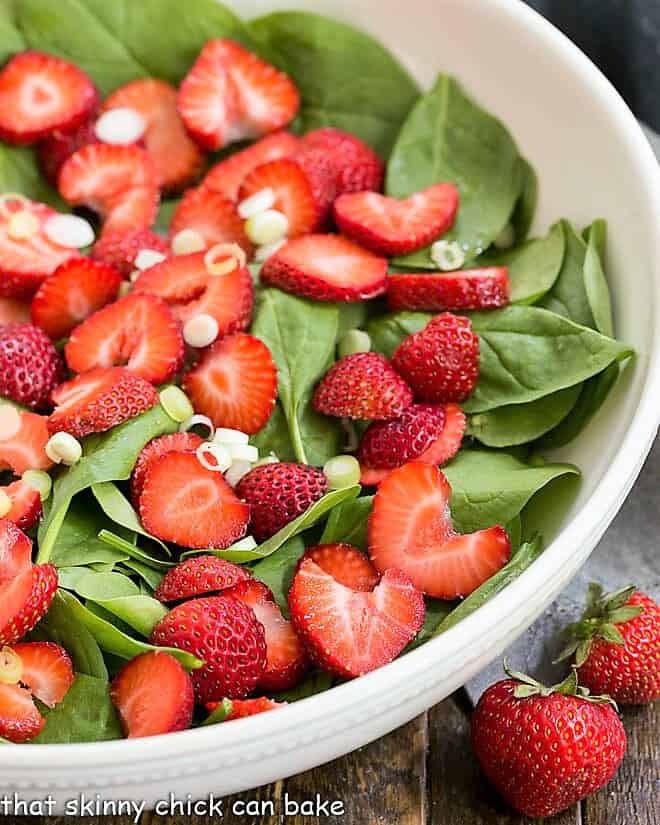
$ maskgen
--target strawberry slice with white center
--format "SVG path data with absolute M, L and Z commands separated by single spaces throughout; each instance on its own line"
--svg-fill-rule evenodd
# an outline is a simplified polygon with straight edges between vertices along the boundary
M 381 483 L 375 497 L 368 528 L 369 555 L 376 568 L 381 571 L 394 567 L 404 571 L 421 591 L 433 597 L 445 599 L 467 596 L 504 566 L 510 557 L 510 543 L 506 531 L 499 525 L 461 536 L 453 528 L 449 506 L 451 488 L 444 474 L 433 465 L 412 462 L 391 471 Z
M 42 503 L 39 491 L 20 478 L 2 489 L 11 501 L 11 508 L 5 517 L 14 522 L 19 528 L 27 530 L 37 523 L 42 513 Z
M 36 706 L 29 691 L 17 684 L 6 684 L 0 683 L 0 737 L 15 743 L 21 743 L 31 740 L 39 734 L 45 725 L 45 721 Z
M 491 267 L 487 268 L 451 272 L 396 274 L 388 277 L 387 300 L 391 309 L 421 310 L 438 312 L 447 310 L 458 311 L 495 309 L 508 305 L 510 289 L 507 267 Z
M 309 548 L 302 558 L 310 558 L 339 583 L 351 589 L 359 591 L 371 591 L 378 583 L 380 577 L 366 555 L 355 546 L 343 543 L 317 545 Z
M 173 214 L 169 230 L 170 241 L 178 232 L 185 230 L 193 230 L 202 237 L 207 247 L 223 243 L 236 243 L 243 249 L 248 257 L 252 256 L 253 248 L 245 233 L 244 221 L 240 216 L 234 203 L 219 193 L 203 187 L 188 190 L 177 206 Z
M 11 580 L 0 582 L 0 644 L 11 644 L 21 639 L 30 632 L 47 612 L 57 590 L 58 578 L 56 568 L 50 564 L 32 566 Z
M 268 258 L 261 271 L 260 277 L 263 282 L 280 288 L 285 291 L 320 301 L 354 301 L 367 300 L 383 294 L 386 288 L 387 270 L 387 259 L 369 252 L 346 238 L 330 234 L 313 234 L 291 240 Z
M 149 228 L 156 219 L 159 200 L 158 179 L 153 161 L 146 151 L 134 145 L 114 145 L 99 143 L 87 145 L 71 155 L 62 166 L 59 175 L 59 191 L 63 198 L 73 205 L 86 206 L 99 214 L 103 221 L 103 233 L 132 231 Z
M 52 394 L 52 400 L 56 407 L 48 420 L 48 428 L 51 433 L 65 431 L 78 438 L 94 433 L 104 432 L 146 411 L 158 403 L 158 395 L 151 383 L 123 366 L 92 369 L 59 386 Z
M 43 329 L 49 337 L 55 340 L 65 337 L 84 319 L 116 298 L 123 277 L 118 271 L 104 264 L 82 257 L 62 263 L 54 273 L 43 281 L 33 299 L 31 308 L 32 322 Z
M 196 455 L 190 453 L 170 452 L 160 457 L 148 468 L 139 503 L 140 514 L 145 528 L 158 538 L 191 548 L 225 548 L 245 536 L 249 518 L 249 507 L 239 500 L 220 472 L 208 470 L 199 461 Z
M 34 696 L 46 705 L 52 708 L 63 700 L 74 681 L 73 665 L 70 657 L 64 648 L 52 642 L 30 642 L 13 645 L 13 652 L 19 656 L 21 660 L 23 671 L 20 681 L 30 692 Z
M 3 517 L 0 521 L 0 584 L 13 580 L 32 567 L 31 555 L 32 551 L 32 542 L 14 522 Z
M 300 682 L 308 668 L 309 662 L 302 643 L 289 620 L 284 618 L 269 588 L 264 584 L 254 579 L 248 579 L 234 586 L 228 593 L 251 607 L 258 621 L 264 626 L 267 650 L 266 668 L 257 685 L 257 689 L 267 692 L 275 692 L 292 688 Z
M 139 498 L 141 494 L 147 472 L 152 463 L 167 452 L 194 452 L 204 440 L 192 431 L 167 434 L 153 439 L 142 449 L 134 466 L 131 478 L 131 498 L 136 509 L 139 507 Z M 178 566 L 172 570 L 178 570 Z M 167 579 L 167 574 L 163 582 Z
M 187 129 L 198 143 L 208 149 L 217 150 L 230 143 L 247 139 L 254 139 L 283 128 L 295 117 L 299 107 L 299 96 L 296 88 L 288 77 L 235 42 L 227 39 L 207 41 L 180 88 L 178 102 L 179 112 Z
M 198 177 L 202 170 L 204 162 L 204 154 L 187 133 L 177 110 L 177 89 L 165 81 L 150 78 L 136 80 L 114 91 L 104 102 L 102 108 L 104 112 L 117 108 L 129 108 L 141 115 L 147 126 L 143 137 L 146 149 L 153 159 L 159 187 L 170 192 L 179 191 Z
M 84 372 L 93 368 L 123 365 L 152 383 L 159 384 L 168 380 L 177 372 L 183 361 L 184 349 L 180 326 L 167 305 L 155 296 L 143 294 L 131 294 L 97 311 L 75 328 L 65 348 L 65 356 L 70 369 L 76 372 Z
M 22 197 L 13 200 L 8 196 L 0 208 L 0 297 L 23 300 L 31 298 L 45 278 L 49 275 L 62 263 L 70 259 L 79 257 L 77 250 L 62 247 L 52 242 L 44 233 L 44 226 L 48 219 L 58 214 L 54 210 L 44 204 L 28 200 Z M 33 223 L 27 232 L 17 231 L 17 223 L 22 221 Z
M 357 677 L 384 665 L 395 659 L 415 636 L 423 624 L 425 612 L 424 600 L 407 575 L 398 570 L 386 570 L 376 587 L 370 592 L 353 590 L 337 581 L 311 558 L 304 558 L 295 574 L 289 596 L 289 604 L 292 622 L 303 641 L 310 657 L 319 667 L 343 678 Z
M 8 143 L 29 144 L 48 136 L 52 131 L 59 129 L 72 129 L 84 121 L 95 107 L 98 99 L 96 89 L 88 76 L 74 65 L 52 55 L 27 50 L 18 54 L 9 61 L 0 73 L 0 138 Z
M 0 470 L 11 469 L 15 475 L 21 475 L 28 469 L 48 470 L 52 465 L 52 461 L 45 452 L 45 447 L 50 437 L 47 424 L 49 418 L 37 414 L 20 410 L 6 403 L 0 405 Z
M 371 250 L 387 256 L 403 255 L 424 247 L 443 234 L 452 226 L 457 212 L 459 199 L 458 190 L 451 184 L 439 183 L 400 201 L 374 192 L 351 193 L 342 195 L 334 202 L 334 214 L 337 225 L 344 235 Z
M 194 704 L 192 680 L 177 659 L 165 652 L 147 652 L 135 658 L 125 665 L 113 680 L 111 688 L 111 698 L 119 713 L 124 731 L 128 738 L 151 736 L 187 729 L 191 726 Z
M 239 333 L 217 341 L 205 351 L 203 357 L 185 376 L 183 386 L 197 412 L 209 416 L 216 426 L 240 430 L 249 434 L 257 433 L 267 422 L 273 409 L 277 394 L 277 369 L 268 347 L 255 337 L 244 333 Z
M 255 143 L 223 160 L 213 166 L 203 180 L 202 186 L 215 191 L 233 201 L 238 201 L 240 187 L 247 176 L 253 169 L 274 160 L 294 155 L 299 150 L 300 142 L 298 138 L 287 132 L 277 132 L 263 138 Z
M 146 293 L 155 295 L 167 303 L 175 316 L 183 324 L 201 314 L 208 314 L 218 322 L 220 337 L 247 329 L 251 320 L 254 296 L 252 280 L 248 269 L 238 267 L 229 273 L 221 276 L 211 275 L 206 265 L 204 252 L 172 257 L 143 271 L 134 284 L 134 293 Z

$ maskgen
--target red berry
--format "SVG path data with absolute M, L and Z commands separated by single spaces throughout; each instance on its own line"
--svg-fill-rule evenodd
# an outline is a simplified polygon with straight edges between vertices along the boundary
M 245 568 L 212 555 L 203 555 L 190 558 L 185 560 L 167 572 L 154 594 L 155 598 L 165 603 L 187 599 L 197 596 L 225 591 L 245 581 L 250 579 L 250 574 Z
M 21 683 L 38 699 L 44 704 L 51 708 L 60 703 L 68 692 L 74 681 L 74 675 L 72 661 L 65 649 L 52 642 L 28 642 L 14 645 L 12 649 L 21 659 L 22 667 Z
M 453 272 L 400 274 L 392 275 L 388 278 L 387 296 L 388 304 L 392 310 L 457 311 L 494 309 L 505 306 L 509 303 L 509 285 L 508 270 L 505 266 L 492 268 L 468 270 Z
M 165 255 L 169 255 L 169 245 L 166 240 L 149 229 L 142 229 L 134 230 L 130 229 L 114 233 L 104 232 L 103 237 L 96 241 L 91 251 L 92 258 L 117 270 L 124 278 L 128 278 L 135 269 L 135 259 L 141 250 L 149 249 Z
M 28 530 L 37 523 L 42 513 L 42 503 L 39 491 L 20 478 L 5 487 L 0 488 L 9 498 L 11 502 L 11 508 L 5 516 L 23 530 Z
M 235 719 L 248 717 L 285 706 L 287 702 L 277 702 L 271 699 L 264 697 L 259 697 L 243 700 L 229 700 L 231 705 L 231 709 L 228 716 L 224 721 L 230 721 Z M 206 706 L 207 712 L 212 713 L 222 702 L 209 702 Z
M 32 566 L 11 580 L 0 583 L 0 644 L 11 644 L 21 639 L 32 630 L 48 610 L 57 590 L 58 578 L 56 568 L 50 564 Z
M 64 373 L 62 360 L 49 338 L 42 330 L 31 324 L 0 326 L 0 395 L 32 409 L 41 409 L 47 406 L 50 393 L 61 381 Z
M 178 204 L 172 216 L 169 229 L 170 240 L 179 232 L 188 229 L 197 232 L 203 239 L 207 247 L 217 244 L 236 243 L 243 249 L 248 257 L 252 256 L 253 248 L 245 233 L 244 221 L 240 216 L 234 203 L 219 193 L 209 188 L 201 186 L 195 189 L 189 189 Z
M 94 113 L 90 111 L 90 117 L 82 123 L 73 129 L 59 129 L 54 131 L 38 143 L 37 150 L 40 165 L 43 173 L 53 186 L 57 187 L 59 172 L 64 162 L 73 154 L 87 144 L 99 142 L 95 132 L 95 122 Z
M 46 455 L 45 448 L 50 436 L 48 429 L 48 418 L 34 413 L 16 409 L 7 404 L 1 404 L 0 409 L 0 470 L 11 469 L 15 475 L 22 475 L 27 469 L 34 469 L 45 470 L 50 468 L 54 462 Z
M 380 576 L 365 554 L 356 547 L 345 543 L 315 545 L 307 549 L 303 557 L 312 559 L 320 568 L 337 582 L 352 590 L 363 591 L 372 591 L 378 583 Z
M 15 743 L 22 743 L 34 738 L 40 733 L 45 724 L 45 720 L 41 715 L 35 704 L 29 691 L 18 684 L 6 684 L 0 683 L 0 735 L 5 739 Z
M 12 521 L 3 517 L 0 521 L 0 586 L 16 578 L 32 567 L 32 542 L 24 532 Z
M 192 432 L 177 432 L 158 437 L 147 443 L 140 453 L 133 469 L 131 480 L 131 498 L 135 507 L 139 508 L 139 499 L 143 488 L 146 475 L 155 460 L 169 452 L 194 452 L 203 441 L 201 437 Z
M 335 181 L 337 196 L 346 193 L 368 191 L 380 191 L 383 185 L 384 165 L 376 153 L 366 144 L 350 133 L 331 127 L 324 127 L 307 133 L 302 140 L 303 147 L 322 150 L 332 162 L 335 169 Z

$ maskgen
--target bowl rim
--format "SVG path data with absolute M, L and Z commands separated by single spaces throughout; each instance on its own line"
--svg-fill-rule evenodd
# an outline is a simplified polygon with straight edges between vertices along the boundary
M 450 630 L 374 672 L 286 706 L 277 713 L 241 719 L 228 726 L 211 726 L 140 739 L 85 743 L 35 745 L 27 749 L 11 743 L 0 748 L 0 766 L 35 773 L 58 764 L 71 768 L 94 769 L 105 766 L 126 767 L 147 759 L 157 761 L 196 756 L 204 752 L 260 746 L 254 760 L 273 752 L 267 749 L 267 742 L 278 742 L 278 756 L 300 745 L 303 740 L 298 732 L 306 726 L 310 743 L 342 732 L 355 723 L 355 717 L 345 713 L 346 709 L 364 707 L 371 697 L 380 697 L 376 716 L 429 688 L 422 675 L 442 660 L 488 636 L 489 630 L 501 622 L 502 608 L 508 603 L 509 609 L 539 595 L 563 568 L 565 584 L 577 568 L 570 565 L 573 548 L 583 545 L 592 547 L 608 526 L 630 490 L 653 443 L 660 421 L 657 399 L 660 395 L 660 323 L 655 324 L 646 378 L 629 427 L 614 458 L 582 510 L 561 531 L 532 565 L 504 590 Z M 528 31 L 551 46 L 618 121 L 621 136 L 635 158 L 646 196 L 645 208 L 660 215 L 660 166 L 636 118 L 615 88 L 591 61 L 566 35 L 521 0 L 480 0 Z M 660 303 L 660 269 L 656 264 L 652 289 L 654 316 Z M 652 241 L 656 260 L 660 262 L 660 221 Z M 325 719 L 325 732 L 315 725 Z M 584 518 L 585 510 L 599 517 Z M 515 627 L 515 616 L 508 623 Z M 398 689 L 405 682 L 409 688 Z

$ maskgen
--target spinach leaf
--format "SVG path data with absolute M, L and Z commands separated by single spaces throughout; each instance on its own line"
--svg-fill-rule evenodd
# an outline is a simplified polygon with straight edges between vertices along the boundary
M 568 221 L 562 220 L 560 224 L 565 237 L 565 251 L 563 263 L 556 282 L 540 303 L 540 305 L 579 324 L 595 329 L 595 324 L 585 286 L 584 268 L 586 255 L 586 245 Z
M 397 197 L 406 197 L 436 183 L 445 181 L 454 183 L 459 188 L 460 202 L 455 225 L 445 237 L 458 240 L 466 251 L 468 259 L 472 259 L 488 248 L 508 222 L 521 193 L 524 173 L 515 143 L 504 125 L 469 98 L 455 79 L 441 74 L 432 89 L 420 98 L 402 127 L 388 165 L 386 181 L 386 194 Z M 427 248 L 394 260 L 398 265 L 435 269 Z
M 264 456 L 272 452 L 281 461 L 297 461 L 291 442 L 287 421 L 281 406 L 278 400 L 265 426 L 257 433 L 250 437 L 250 443 L 258 448 L 260 455 Z
M 296 124 L 298 130 L 304 132 L 324 126 L 333 126 L 348 131 L 370 144 L 383 158 L 387 158 L 402 124 L 418 95 L 417 85 L 388 50 L 368 35 L 340 22 L 307 12 L 277 12 L 255 20 L 250 25 L 250 32 L 278 67 L 290 75 L 301 95 L 301 109 Z
M 516 243 L 520 244 L 527 238 L 535 215 L 538 197 L 538 180 L 534 169 L 526 159 L 520 157 L 518 162 L 521 170 L 520 175 L 522 181 L 521 194 L 517 202 L 510 220 Z
M 58 586 L 67 590 L 75 591 L 78 583 L 82 578 L 89 574 L 92 569 L 91 567 L 77 566 L 79 567 L 66 567 L 58 570 Z
M 254 577 L 267 585 L 270 589 L 284 615 L 288 615 L 288 595 L 297 563 L 306 550 L 304 540 L 299 536 L 294 536 L 271 555 L 256 563 L 251 571 Z
M 41 707 L 46 723 L 41 733 L 29 742 L 32 744 L 96 742 L 123 738 L 118 716 L 110 698 L 109 685 L 107 681 L 90 675 L 79 673 L 64 699 L 52 709 Z
M 505 525 L 517 516 L 532 497 L 553 479 L 566 475 L 579 475 L 579 469 L 569 464 L 529 465 L 510 454 L 500 450 L 495 451 L 475 449 L 463 449 L 443 470 L 452 487 L 451 510 L 453 521 L 459 531 L 465 533 L 489 527 L 496 524 Z
M 153 230 L 166 235 L 168 232 L 173 215 L 180 202 L 180 199 L 171 199 L 167 200 L 161 200 Z
M 425 597 L 425 619 L 422 627 L 413 641 L 405 648 L 404 653 L 411 651 L 427 641 L 434 636 L 439 626 L 454 609 L 454 603 L 433 598 Z
M 302 682 L 295 687 L 289 690 L 280 692 L 274 696 L 275 700 L 283 702 L 296 702 L 329 689 L 333 685 L 334 679 L 331 675 L 323 671 L 315 670 L 310 673 Z
M 357 546 L 363 550 L 367 550 L 367 534 L 368 520 L 373 504 L 373 496 L 362 496 L 358 498 L 351 499 L 335 507 L 331 512 L 319 543 L 339 543 L 343 542 Z
M 135 595 L 121 596 L 110 598 L 97 598 L 92 600 L 98 605 L 128 626 L 146 638 L 150 636 L 155 626 L 167 615 L 168 611 L 161 602 L 147 595 L 139 593 Z
M 168 546 L 159 539 L 145 531 L 138 516 L 130 503 L 119 489 L 113 482 L 108 481 L 94 484 L 90 487 L 93 494 L 107 517 L 116 524 L 157 543 L 167 554 L 171 555 Z
M 370 321 L 367 326 L 367 331 L 370 336 L 373 350 L 391 358 L 397 348 L 404 339 L 413 333 L 421 331 L 434 316 L 430 313 L 407 311 L 402 311 L 381 316 Z
M 156 590 L 162 581 L 164 574 L 135 559 L 130 558 L 123 561 L 121 567 L 125 568 L 132 573 L 136 573 L 147 586 L 150 592 Z
M 97 563 L 117 563 L 129 558 L 124 552 L 110 547 L 98 539 L 97 535 L 100 529 L 113 527 L 113 523 L 103 515 L 92 498 L 84 493 L 74 499 L 63 521 L 52 550 L 51 561 L 58 568 L 76 567 Z
M 95 601 L 135 595 L 139 594 L 139 589 L 131 579 L 121 573 L 111 572 L 91 572 L 77 581 L 75 591 L 81 598 Z
M 607 230 L 607 222 L 601 219 L 594 222 L 588 230 L 587 241 L 587 247 L 584 264 L 584 286 L 596 329 L 603 334 L 612 337 L 614 333 L 612 315 L 611 298 L 603 267 L 602 257 L 606 242 Z
M 278 394 L 287 422 L 291 444 L 298 461 L 308 464 L 307 445 L 315 431 L 318 416 L 310 412 L 304 415 L 313 387 L 333 360 L 338 327 L 338 311 L 335 305 L 325 305 L 308 301 L 273 288 L 262 290 L 252 329 L 252 333 L 263 341 L 269 348 L 278 368 Z M 318 453 L 318 437 L 315 449 Z
M 538 537 L 530 542 L 523 544 L 507 564 L 466 598 L 445 617 L 436 628 L 432 635 L 436 636 L 446 631 L 471 614 L 504 589 L 531 565 L 540 555 L 543 549 L 542 543 Z
M 10 57 L 26 48 L 26 43 L 14 20 L 13 8 L 13 4 L 6 2 L 0 8 L 0 65 L 3 65 Z M 0 191 L 16 191 L 3 189 Z
M 165 571 L 175 566 L 176 562 L 168 561 L 154 557 L 131 542 L 103 528 L 98 535 L 99 540 L 107 545 L 125 553 L 132 559 L 158 571 Z
M 520 547 L 522 542 L 522 520 L 520 515 L 518 515 L 504 525 L 504 527 L 509 537 L 512 555 L 516 553 Z
M 102 482 L 128 479 L 140 452 L 145 445 L 155 437 L 176 431 L 178 424 L 158 405 L 143 414 L 130 420 L 85 444 L 84 454 L 79 462 L 61 473 L 54 483 L 51 505 L 48 515 L 40 524 L 38 562 L 43 563 L 49 560 L 59 533 L 73 497 L 84 490 Z
M 34 150 L 29 147 L 9 146 L 0 142 L 0 191 L 4 193 L 21 193 L 31 199 L 46 203 L 62 211 L 68 211 L 68 207 L 56 191 L 48 183 L 40 171 Z M 2 32 L 0 28 L 0 37 Z

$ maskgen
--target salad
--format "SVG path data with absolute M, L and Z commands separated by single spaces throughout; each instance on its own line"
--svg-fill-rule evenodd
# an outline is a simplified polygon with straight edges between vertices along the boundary
M 565 218 L 530 240 L 537 191 L 536 176 L 506 128 L 447 74 L 422 91 L 390 52 L 364 33 L 319 15 L 284 11 L 244 23 L 214 0 L 104 5 L 85 0 L 23 0 L 0 11 L 4 47 L 0 89 L 0 738 L 13 743 L 81 742 L 160 734 L 275 709 L 380 667 L 460 622 L 529 567 L 544 550 L 535 514 L 579 475 L 577 466 L 549 461 L 548 452 L 576 438 L 606 399 L 631 348 L 615 339 L 604 262 L 606 226 L 602 219 L 580 228 Z

